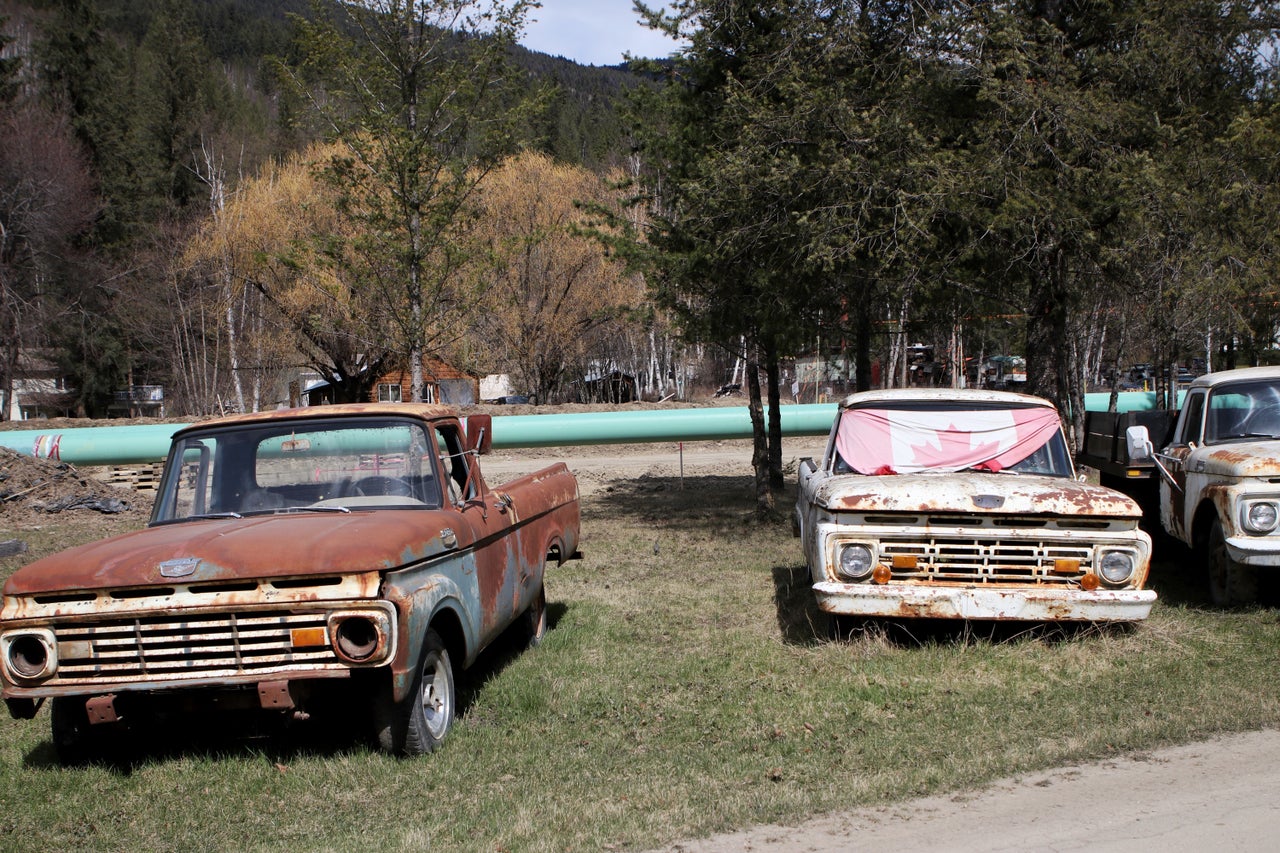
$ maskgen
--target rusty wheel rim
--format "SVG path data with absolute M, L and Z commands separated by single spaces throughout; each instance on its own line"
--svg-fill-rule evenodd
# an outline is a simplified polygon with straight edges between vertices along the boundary
M 448 730 L 453 712 L 453 702 L 452 679 L 447 656 L 442 652 L 431 652 L 424 663 L 422 678 L 421 704 L 424 718 L 428 732 L 437 740 L 441 739 Z

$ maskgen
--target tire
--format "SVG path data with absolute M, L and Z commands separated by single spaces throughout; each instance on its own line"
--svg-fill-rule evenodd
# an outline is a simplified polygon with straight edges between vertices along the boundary
M 1206 549 L 1206 563 L 1209 595 L 1212 603 L 1219 607 L 1234 607 L 1255 602 L 1258 595 L 1258 580 L 1256 570 L 1252 567 L 1239 564 L 1231 559 L 1227 550 L 1224 533 L 1220 520 L 1214 519 Z
M 533 601 L 520 617 L 521 633 L 528 648 L 535 648 L 541 645 L 547 630 L 547 614 L 545 590 L 544 584 L 538 590 Z
M 457 699 L 454 674 L 448 650 L 437 633 L 429 629 L 424 636 L 419 663 L 410 692 L 400 703 L 387 703 L 386 713 L 380 714 L 377 726 L 379 746 L 385 750 L 398 755 L 415 756 L 433 752 L 441 746 L 453 725 Z

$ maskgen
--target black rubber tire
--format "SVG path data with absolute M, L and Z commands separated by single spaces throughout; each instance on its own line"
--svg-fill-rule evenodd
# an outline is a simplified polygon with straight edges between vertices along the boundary
M 536 648 L 543 642 L 547 629 L 547 614 L 545 590 L 545 586 L 540 586 L 533 601 L 520 617 L 521 630 L 527 648 Z
M 1210 600 L 1217 607 L 1234 607 L 1254 603 L 1258 597 L 1258 579 L 1255 567 L 1242 565 L 1232 560 L 1227 552 L 1224 533 L 1220 520 L 1214 519 L 1206 546 L 1205 559 Z
M 411 690 L 402 702 L 394 703 L 386 700 L 377 711 L 377 734 L 379 745 L 383 750 L 397 755 L 416 756 L 434 752 L 442 745 L 453 725 L 457 700 L 455 676 L 447 648 L 437 633 L 429 629 L 424 636 L 419 662 Z

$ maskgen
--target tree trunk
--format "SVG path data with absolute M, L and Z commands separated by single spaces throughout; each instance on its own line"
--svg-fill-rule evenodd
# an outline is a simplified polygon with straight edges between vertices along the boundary
M 776 342 L 770 339 L 765 347 L 768 411 L 768 449 L 769 483 L 771 489 L 780 492 L 785 488 L 785 481 L 782 469 L 782 436 L 780 406 L 780 367 Z
M 872 325 L 871 318 L 871 308 L 867 301 L 863 301 L 857 308 L 856 319 L 857 324 L 855 346 L 855 389 L 860 392 L 870 390 L 871 386 L 870 342 Z
M 769 486 L 769 472 L 767 439 L 761 395 L 758 358 L 753 354 L 747 358 L 746 369 L 746 376 L 749 392 L 749 410 L 753 433 L 753 454 L 752 461 L 755 478 L 756 508 L 757 514 L 762 517 L 771 516 L 774 508 L 773 493 Z

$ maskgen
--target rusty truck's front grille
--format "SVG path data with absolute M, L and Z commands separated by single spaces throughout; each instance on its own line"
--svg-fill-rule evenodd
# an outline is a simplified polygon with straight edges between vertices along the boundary
M 266 674 L 283 667 L 313 671 L 344 669 L 325 639 L 316 645 L 317 637 L 325 637 L 326 613 L 256 610 L 237 613 L 184 614 L 181 618 L 169 616 L 149 616 L 53 626 L 57 645 L 58 669 L 51 684 L 161 682 Z M 305 638 L 305 643 L 296 643 L 294 638 Z
M 1081 576 L 1092 568 L 1093 548 L 1087 545 L 1033 540 L 997 540 L 935 535 L 901 540 L 885 537 L 880 540 L 881 561 L 892 568 L 894 580 L 1004 584 L 1008 583 L 1077 586 Z

